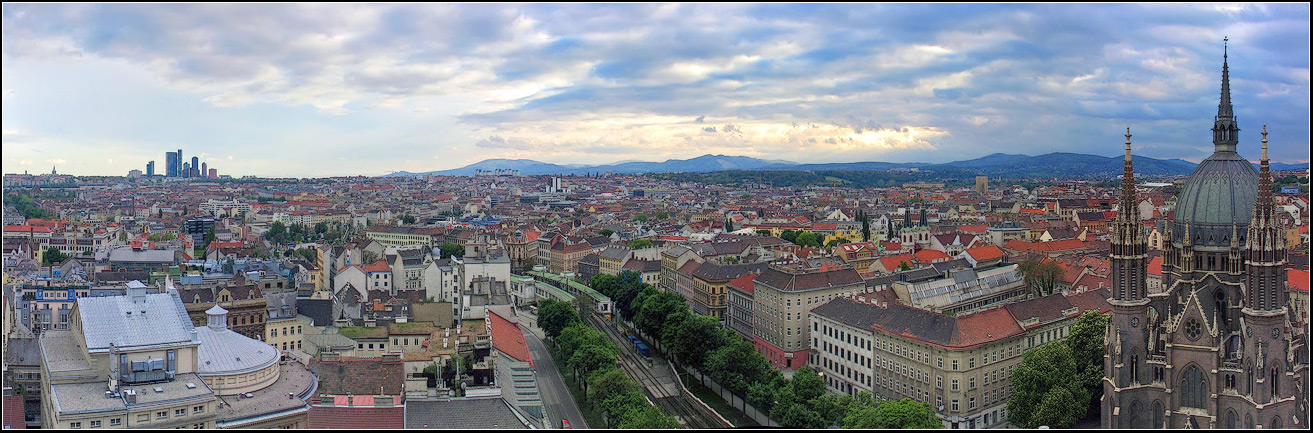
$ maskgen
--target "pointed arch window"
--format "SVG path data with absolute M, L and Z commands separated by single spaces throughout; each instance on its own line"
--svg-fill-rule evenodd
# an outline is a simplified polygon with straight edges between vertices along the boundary
M 1186 369 L 1181 377 L 1181 381 L 1179 385 L 1182 391 L 1181 396 L 1181 405 L 1184 407 L 1205 408 L 1206 397 L 1208 393 L 1208 386 L 1201 370 L 1196 366 L 1193 365 Z

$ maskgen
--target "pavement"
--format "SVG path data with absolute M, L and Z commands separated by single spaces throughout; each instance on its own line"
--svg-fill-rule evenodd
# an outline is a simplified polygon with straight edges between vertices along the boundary
M 517 312 L 521 320 L 521 326 L 534 363 L 534 369 L 537 373 L 538 384 L 544 407 L 544 418 L 549 421 L 550 428 L 561 428 L 560 419 L 567 419 L 573 429 L 584 429 L 589 428 L 575 401 L 569 389 L 565 383 L 543 340 L 545 338 L 541 330 L 535 326 L 537 318 L 525 312 Z

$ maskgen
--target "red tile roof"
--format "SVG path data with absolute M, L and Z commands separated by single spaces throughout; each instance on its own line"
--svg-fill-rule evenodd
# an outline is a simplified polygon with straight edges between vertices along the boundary
M 754 287 L 753 280 L 756 278 L 757 274 L 750 273 L 746 273 L 728 282 L 727 285 L 749 295 L 753 295 L 754 291 Z
M 26 429 L 23 398 L 21 395 L 16 395 L 3 396 L 3 429 Z
M 951 260 L 950 256 L 943 252 L 935 250 L 925 249 L 914 254 L 915 258 L 922 263 L 934 263 L 945 262 Z
M 1297 269 L 1288 269 L 1288 276 L 1287 283 L 1290 288 L 1305 292 L 1309 292 L 1310 280 L 1310 276 L 1309 271 Z
M 391 268 L 385 260 L 380 260 L 371 264 L 365 265 L 357 265 L 362 271 L 366 273 L 377 272 L 391 272 Z
M 1153 275 L 1162 276 L 1162 264 L 1163 260 L 1162 256 L 1157 256 L 1150 260 L 1147 268 L 1147 272 L 1149 275 Z
M 404 406 L 386 407 L 358 406 L 312 406 L 308 416 L 308 426 L 312 429 L 395 429 L 399 430 L 404 428 Z
M 490 330 L 491 343 L 496 350 L 519 361 L 530 363 L 530 368 L 534 366 L 522 331 L 517 325 L 504 318 L 493 309 L 489 309 L 488 314 Z
M 52 231 L 50 228 L 41 226 L 25 225 L 6 225 L 3 230 L 6 232 L 45 233 L 51 233 Z
M 984 261 L 996 259 L 1003 257 L 1004 253 L 1001 248 L 991 245 L 980 247 L 967 249 L 965 252 L 978 261 Z
M 952 346 L 964 347 L 993 342 L 1023 333 L 1017 321 L 1006 308 L 994 308 L 963 316 L 958 317 L 956 321 L 955 333 L 952 339 Z

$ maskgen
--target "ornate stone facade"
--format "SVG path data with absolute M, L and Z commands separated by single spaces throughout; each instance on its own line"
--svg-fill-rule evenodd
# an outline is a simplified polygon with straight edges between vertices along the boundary
M 1263 152 L 1258 174 L 1236 151 L 1239 131 L 1230 101 L 1229 72 L 1224 53 L 1221 99 L 1213 130 L 1215 152 L 1192 173 L 1178 197 L 1175 221 L 1163 233 L 1162 293 L 1147 291 L 1147 234 L 1135 208 L 1135 196 L 1128 129 L 1123 189 L 1118 216 L 1112 224 L 1112 319 L 1107 333 L 1101 418 L 1102 428 L 1307 428 L 1308 364 L 1306 335 L 1296 330 L 1285 290 L 1286 245 L 1274 209 L 1264 127 Z

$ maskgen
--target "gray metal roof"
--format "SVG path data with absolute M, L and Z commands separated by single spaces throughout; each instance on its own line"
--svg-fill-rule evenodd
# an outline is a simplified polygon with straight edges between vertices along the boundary
M 1243 233 L 1247 228 L 1257 196 L 1257 172 L 1250 163 L 1234 152 L 1223 151 L 1215 153 L 1200 164 L 1187 180 L 1179 195 L 1174 219 L 1179 225 L 1187 222 L 1192 225 L 1225 225 L 1229 234 L 1230 224 L 1235 223 L 1238 227 L 1238 231 Z M 1214 243 L 1221 246 L 1221 239 L 1217 239 Z M 1184 229 L 1175 226 L 1173 230 Z
M 122 246 L 114 249 L 110 252 L 108 260 L 111 262 L 150 262 L 171 263 L 175 262 L 175 250 L 144 250 L 138 251 L 129 246 Z
M 96 297 L 77 298 L 77 307 L 82 323 L 86 346 L 89 351 L 107 350 L 112 342 L 120 347 L 154 345 L 191 342 L 194 327 L 176 293 L 146 294 L 142 303 L 133 303 L 129 296 Z
M 279 351 L 269 344 L 242 335 L 225 328 L 217 330 L 207 326 L 196 328 L 197 336 L 201 343 L 198 350 L 198 371 L 202 376 L 243 373 L 270 366 L 279 360 Z

